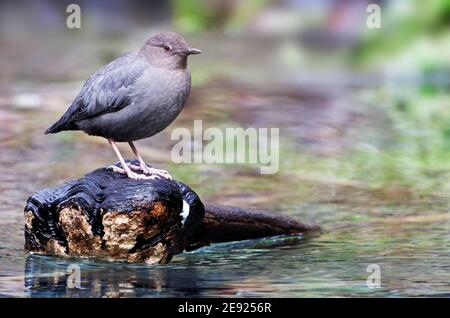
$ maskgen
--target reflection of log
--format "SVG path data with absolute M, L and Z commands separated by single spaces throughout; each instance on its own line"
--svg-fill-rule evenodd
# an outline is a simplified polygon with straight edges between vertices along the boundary
M 24 280 L 26 297 L 40 297 L 44 294 L 48 297 L 74 297 L 79 298 L 94 297 L 98 298 L 135 297 L 161 297 L 161 295 L 179 297 L 202 297 L 202 281 L 217 279 L 217 273 L 208 271 L 198 273 L 198 268 L 186 266 L 181 270 L 172 267 L 162 266 L 137 266 L 133 263 L 128 264 L 122 263 L 119 271 L 115 263 L 97 265 L 90 262 L 78 261 L 74 259 L 62 259 L 56 262 L 49 258 L 36 255 L 26 255 L 24 271 L 25 275 Z M 80 269 L 80 284 L 74 288 L 68 287 L 68 282 L 75 278 L 68 277 L 78 268 Z M 243 273 L 239 275 L 242 280 Z
M 162 263 L 167 262 L 175 255 L 186 249 L 191 250 L 212 242 L 222 242 L 255 238 L 284 234 L 314 232 L 320 231 L 319 226 L 309 226 L 285 217 L 260 211 L 252 212 L 237 208 L 213 206 L 207 206 L 206 211 L 199 197 L 186 185 L 177 181 L 161 180 L 132 180 L 104 168 L 100 168 L 79 179 L 68 182 L 59 187 L 41 190 L 30 197 L 25 208 L 25 249 L 44 254 L 63 256 L 87 256 L 115 260 L 125 260 L 133 262 Z

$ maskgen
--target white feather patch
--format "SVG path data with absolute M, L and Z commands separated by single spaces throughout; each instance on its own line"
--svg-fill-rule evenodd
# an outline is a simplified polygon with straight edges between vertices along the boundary
M 182 223 L 184 226 L 184 223 L 188 216 L 190 211 L 190 207 L 188 203 L 184 200 L 183 201 L 183 205 L 182 212 L 180 214 L 182 217 Z

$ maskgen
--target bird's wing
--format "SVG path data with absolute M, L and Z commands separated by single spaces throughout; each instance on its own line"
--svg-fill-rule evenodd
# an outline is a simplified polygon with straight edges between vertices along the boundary
M 126 54 L 116 59 L 93 74 L 86 82 L 83 86 L 80 92 L 61 119 L 48 129 L 47 133 L 57 132 L 69 128 L 73 122 L 101 115 L 105 113 L 117 111 L 131 104 L 130 93 L 130 88 L 145 70 L 148 65 L 145 61 L 133 54 Z

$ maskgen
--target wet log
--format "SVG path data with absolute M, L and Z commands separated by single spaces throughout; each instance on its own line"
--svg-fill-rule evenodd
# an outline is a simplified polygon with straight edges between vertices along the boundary
M 202 221 L 199 225 L 191 238 L 186 250 L 192 250 L 208 244 L 261 238 L 279 235 L 300 234 L 311 236 L 319 234 L 322 230 L 320 226 L 316 224 L 307 224 L 286 216 L 262 210 L 246 209 L 229 206 L 205 204 L 205 215 Z
M 208 205 L 204 206 L 198 195 L 187 185 L 179 181 L 162 179 L 152 180 L 133 180 L 106 168 L 100 168 L 78 179 L 67 182 L 60 186 L 39 191 L 30 196 L 25 207 L 25 249 L 36 253 L 66 257 L 92 257 L 109 260 L 154 263 L 167 263 L 176 254 L 212 243 L 251 239 L 277 235 L 297 233 L 306 234 L 320 232 L 320 226 L 304 224 L 287 217 L 263 211 L 255 211 L 232 207 Z

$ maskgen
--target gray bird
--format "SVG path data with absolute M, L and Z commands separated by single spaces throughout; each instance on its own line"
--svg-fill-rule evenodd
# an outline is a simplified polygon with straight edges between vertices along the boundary
M 69 130 L 81 130 L 90 135 L 101 136 L 107 139 L 120 161 L 122 168 L 115 166 L 110 167 L 115 171 L 126 174 L 129 178 L 138 179 L 153 179 L 161 177 L 171 179 L 170 175 L 164 170 L 152 168 L 145 163 L 132 141 L 152 136 L 163 130 L 175 119 L 182 109 L 189 95 L 191 86 L 191 76 L 187 66 L 187 57 L 192 54 L 200 54 L 200 50 L 189 47 L 184 39 L 178 34 L 171 32 L 163 32 L 148 39 L 145 43 L 137 52 L 126 54 L 116 59 L 93 74 L 86 82 L 79 93 L 63 116 L 59 120 L 46 130 L 45 134 Z M 127 165 L 117 147 L 116 142 L 128 142 L 131 148 L 139 161 L 139 166 Z M 131 169 L 140 171 L 144 174 L 137 174 Z

